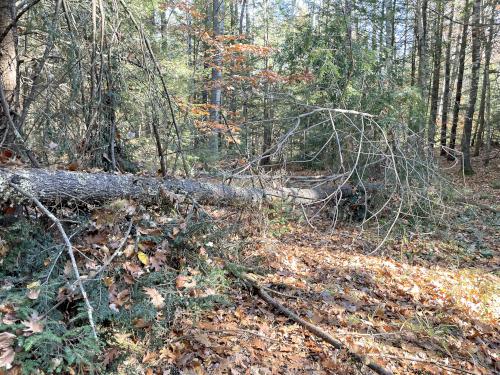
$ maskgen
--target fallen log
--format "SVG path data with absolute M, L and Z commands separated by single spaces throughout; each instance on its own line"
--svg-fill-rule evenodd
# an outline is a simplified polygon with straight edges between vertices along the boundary
M 309 204 L 327 199 L 336 192 L 341 192 L 343 198 L 352 196 L 356 192 L 356 188 L 346 184 L 338 188 L 305 189 L 295 188 L 270 189 L 248 188 L 237 187 L 219 183 L 211 183 L 190 179 L 177 179 L 172 177 L 162 178 L 120 174 L 74 172 L 62 170 L 32 169 L 16 169 L 0 168 L 0 200 L 14 199 L 18 201 L 23 199 L 10 184 L 15 184 L 44 203 L 62 203 L 72 201 L 90 204 L 96 204 L 119 199 L 131 199 L 138 200 L 145 204 L 157 203 L 172 194 L 176 194 L 190 197 L 201 204 L 254 205 L 280 199 L 302 204 Z M 380 184 L 365 184 L 367 190 L 380 190 Z

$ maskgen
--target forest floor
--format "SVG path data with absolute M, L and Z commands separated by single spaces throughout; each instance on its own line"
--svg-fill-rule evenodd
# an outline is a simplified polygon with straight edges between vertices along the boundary
M 266 287 L 275 299 L 351 348 L 397 374 L 491 374 L 500 371 L 499 344 L 500 292 L 500 244 L 498 214 L 459 205 L 452 226 L 447 223 L 424 235 L 408 234 L 387 244 L 385 250 L 372 255 L 366 255 L 374 245 L 355 228 L 347 226 L 331 231 L 326 220 L 323 227 L 312 229 L 304 223 L 283 220 L 271 221 L 265 236 L 257 235 L 244 246 L 236 258 L 246 264 L 258 264 L 266 270 L 258 275 L 258 283 Z M 278 314 L 250 291 L 232 287 L 228 292 L 232 305 L 200 312 L 195 317 L 190 313 L 179 314 L 175 320 L 174 329 L 163 349 L 157 353 L 149 353 L 141 359 L 151 363 L 173 363 L 186 374 L 344 374 L 371 373 L 366 367 L 361 368 L 340 351 L 323 342 L 299 325 Z M 465 185 L 454 167 L 448 171 L 474 202 L 498 208 L 500 197 L 500 167 L 494 159 L 489 168 L 467 179 Z
M 272 297 L 307 321 L 319 327 L 349 348 L 396 374 L 500 374 L 500 329 L 500 245 L 498 205 L 500 201 L 500 166 L 496 158 L 488 168 L 475 167 L 478 173 L 464 181 L 458 173 L 458 166 L 441 165 L 472 204 L 457 203 L 446 219 L 421 229 L 418 234 L 401 228 L 379 251 L 373 252 L 380 237 L 370 228 L 363 232 L 354 224 L 343 224 L 332 230 L 331 219 L 323 218 L 313 228 L 287 207 L 244 210 L 211 207 L 203 208 L 181 203 L 169 211 L 159 206 L 157 211 L 136 206 L 134 202 L 120 201 L 94 209 L 81 225 L 77 209 L 61 209 L 56 213 L 75 225 L 73 241 L 82 274 L 91 275 L 113 251 L 123 246 L 123 256 L 116 257 L 109 266 L 107 275 L 87 288 L 95 307 L 95 317 L 106 345 L 98 362 L 105 373 L 142 374 L 216 374 L 368 374 L 371 370 L 352 361 L 345 351 L 335 349 L 269 306 L 228 271 L 230 265 L 242 265 Z M 31 273 L 28 261 L 21 265 L 12 249 L 4 266 L 13 270 L 26 268 L 28 273 L 18 281 L 18 294 L 14 296 L 13 277 L 0 279 L 0 291 L 12 301 L 0 304 L 0 318 L 10 333 L 0 341 L 0 347 L 13 365 L 10 374 L 20 374 L 23 365 L 44 363 L 40 354 L 45 350 L 50 367 L 55 359 L 43 340 L 54 339 L 49 328 L 63 318 L 70 327 L 76 313 L 67 288 L 57 288 L 50 294 L 39 291 L 43 288 L 72 280 L 70 261 L 56 266 L 62 252 L 56 246 L 46 247 L 41 258 L 39 249 L 30 243 L 28 249 L 18 248 L 19 255 L 31 251 L 45 274 L 42 278 Z M 205 219 L 189 220 L 199 211 L 206 210 L 216 228 L 211 232 L 200 231 Z M 1 234 L 10 231 L 15 243 L 28 235 L 6 228 Z M 69 374 L 85 373 L 90 365 L 72 366 Z M 56 337 L 54 353 L 61 353 L 60 339 Z M 51 312 L 55 314 L 52 321 L 40 319 Z M 40 345 L 36 350 L 27 348 L 30 341 Z M 35 217 L 43 229 L 51 226 Z M 62 315 L 53 310 L 59 305 Z M 62 359 L 55 364 L 62 368 Z

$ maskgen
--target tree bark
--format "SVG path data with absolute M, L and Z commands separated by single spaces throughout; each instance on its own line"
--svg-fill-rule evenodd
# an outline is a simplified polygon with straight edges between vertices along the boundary
M 211 106 L 209 111 L 210 113 L 210 120 L 215 126 L 215 123 L 219 123 L 221 118 L 220 114 L 222 99 L 222 50 L 216 46 L 217 50 L 214 57 L 214 64 L 212 71 L 211 83 L 212 85 L 210 102 Z M 213 36 L 218 43 L 222 44 L 224 42 L 217 37 L 224 34 L 224 0 L 213 0 Z M 211 142 L 211 151 L 214 157 L 218 157 L 219 147 L 219 136 L 220 132 L 217 128 L 212 131 Z
M 15 27 L 12 27 L 0 42 L 0 79 L 3 84 L 4 94 L 9 108 L 13 109 L 13 105 L 16 92 L 17 71 Z M 15 0 L 0 0 L 0 34 L 3 34 L 15 19 Z M 13 139 L 12 133 L 9 130 L 9 125 L 7 116 L 0 106 L 0 146 L 4 143 L 9 133 L 11 136 L 9 140 Z
M 450 95 L 451 67 L 451 54 L 452 40 L 454 12 L 454 3 L 452 3 L 452 8 L 451 8 L 448 32 L 447 37 L 447 41 L 445 61 L 444 86 L 442 105 L 441 129 L 440 140 L 441 149 L 440 152 L 441 156 L 446 154 L 445 150 L 447 138 L 447 127 L 449 107 Z
M 443 10 L 443 5 L 442 1 L 439 1 L 437 7 L 438 17 L 436 21 L 434 53 L 433 72 L 431 95 L 431 103 L 428 127 L 428 141 L 432 149 L 434 147 L 436 127 L 436 123 L 438 108 L 440 77 L 442 43 L 443 23 L 443 18 L 441 14 Z
M 463 21 L 463 25 L 460 50 L 459 55 L 459 66 L 458 71 L 456 91 L 454 104 L 453 109 L 453 117 L 451 130 L 450 135 L 449 147 L 451 150 L 455 149 L 456 139 L 456 134 L 458 122 L 462 92 L 464 70 L 467 41 L 467 37 L 469 16 L 469 8 L 468 3 L 465 6 Z M 453 155 L 450 155 L 450 159 L 454 157 Z
M 480 38 L 480 22 L 481 0 L 475 0 L 473 8 L 472 23 L 472 57 L 471 82 L 467 115 L 464 122 L 464 131 L 461 142 L 462 155 L 463 159 L 463 173 L 472 175 L 473 171 L 470 158 L 470 145 L 472 129 L 472 124 L 475 111 L 475 105 L 477 100 L 477 96 L 479 77 L 479 73 L 481 57 L 480 50 L 481 45 Z
M 272 145 L 272 123 L 270 114 L 272 102 L 269 97 L 270 93 L 270 84 L 269 79 L 266 78 L 264 85 L 263 112 L 264 119 L 263 126 L 263 133 L 262 156 L 260 163 L 261 166 L 268 166 L 271 162 L 270 150 Z M 268 45 L 269 31 L 269 16 L 268 1 L 266 0 L 264 2 L 265 21 L 264 46 L 267 47 Z M 265 70 L 267 71 L 269 68 L 269 58 L 266 56 L 264 59 Z
M 492 44 L 494 32 L 495 10 L 498 0 L 492 2 L 492 8 L 490 20 L 490 28 L 488 38 L 486 42 L 485 49 L 485 60 L 483 72 L 482 83 L 482 89 L 481 93 L 479 110 L 478 115 L 478 132 L 474 150 L 474 156 L 478 156 L 480 147 L 482 146 L 485 120 L 486 93 L 488 89 L 489 83 L 489 68 L 492 50 Z
M 425 98 L 426 91 L 426 81 L 425 76 L 427 72 L 427 10 L 428 0 L 417 0 L 417 11 L 416 15 L 417 29 L 418 36 L 417 37 L 417 50 L 418 60 L 417 83 L 419 87 L 422 98 Z
M 103 173 L 88 173 L 59 170 L 31 169 L 10 169 L 0 168 L 0 201 L 4 201 L 21 198 L 9 184 L 13 183 L 46 204 L 68 203 L 72 201 L 78 204 L 99 204 L 118 199 L 135 199 L 146 205 L 153 204 L 173 198 L 177 195 L 190 197 L 203 204 L 224 204 L 233 206 L 246 205 L 257 205 L 279 199 L 289 200 L 296 203 L 309 204 L 332 197 L 335 201 L 335 193 L 342 193 L 342 198 L 348 198 L 360 190 L 346 183 L 338 189 L 334 187 L 318 189 L 285 188 L 279 189 L 266 189 L 235 187 L 226 184 L 205 182 L 189 179 L 143 177 L 132 175 L 122 175 Z M 372 183 L 364 183 L 367 193 L 375 192 L 382 189 L 382 184 Z

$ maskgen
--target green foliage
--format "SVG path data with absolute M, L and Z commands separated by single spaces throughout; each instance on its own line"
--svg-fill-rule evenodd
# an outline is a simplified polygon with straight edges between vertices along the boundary
M 2 230 L 1 236 L 5 239 L 9 250 L 0 269 L 0 276 L 4 282 L 4 287 L 0 289 L 0 298 L 2 305 L 11 307 L 15 312 L 15 319 L 13 323 L 0 325 L 0 331 L 10 332 L 17 335 L 16 344 L 18 348 L 14 362 L 20 364 L 23 374 L 31 374 L 41 371 L 48 373 L 58 373 L 66 371 L 70 367 L 84 369 L 89 372 L 97 371 L 99 367 L 94 360 L 100 349 L 92 336 L 90 329 L 87 325 L 76 325 L 65 319 L 63 313 L 58 309 L 52 309 L 57 302 L 57 290 L 67 282 L 63 275 L 61 263 L 61 246 L 55 245 L 49 234 L 39 225 L 27 220 L 20 220 L 6 230 Z M 40 282 L 39 295 L 35 300 L 28 297 L 26 285 L 34 282 Z M 38 317 L 43 317 L 39 322 L 43 328 L 40 333 L 27 331 L 27 322 L 38 321 Z M 10 287 L 5 289 L 6 282 Z
M 195 313 L 219 304 L 228 304 L 225 292 L 230 285 L 225 271 L 208 260 L 208 255 L 222 254 L 220 247 L 229 242 L 223 237 L 230 234 L 231 230 L 221 230 L 203 210 L 190 212 L 184 219 L 177 215 L 152 234 L 140 236 L 143 242 L 168 247 L 168 264 L 180 268 L 164 267 L 158 271 L 146 269 L 130 284 L 125 284 L 121 281 L 124 271 L 121 264 L 108 267 L 107 276 L 114 279 L 120 291 L 126 289 L 130 292 L 129 302 L 118 309 L 111 307 L 110 292 L 101 279 L 86 281 L 85 286 L 93 311 L 93 316 L 99 332 L 99 342 L 95 341 L 88 323 L 87 311 L 82 298 L 77 296 L 59 303 L 64 296 L 61 291 L 74 281 L 72 272 L 65 271 L 67 260 L 63 247 L 56 244 L 49 231 L 44 230 L 44 222 L 35 223 L 27 219 L 22 219 L 0 233 L 9 251 L 4 258 L 0 272 L 3 283 L 0 293 L 3 308 L 13 310 L 9 318 L 13 324 L 0 324 L 0 330 L 15 334 L 16 355 L 14 365 L 20 365 L 23 373 L 30 374 L 40 370 L 46 373 L 65 373 L 69 368 L 90 373 L 104 371 L 97 359 L 101 352 L 101 347 L 113 342 L 112 333 L 116 331 L 136 332 L 137 337 L 146 339 L 152 347 L 160 348 L 179 307 Z M 186 275 L 199 293 L 180 293 L 176 282 L 178 274 Z M 163 305 L 160 310 L 151 301 L 151 297 L 145 292 L 152 288 L 163 298 Z M 77 218 L 81 226 L 75 233 L 82 232 L 88 225 L 88 216 Z M 145 330 L 135 324 L 138 320 L 150 325 L 150 330 Z M 121 207 L 115 204 L 106 206 L 106 212 Z M 30 298 L 30 288 L 35 288 L 38 293 Z M 74 225 L 68 225 L 67 232 L 75 231 Z M 72 242 L 82 241 L 80 237 L 74 236 Z M 85 257 L 79 261 L 80 267 L 84 267 Z M 143 220 L 142 225 L 147 226 L 150 220 Z M 30 328 L 30 324 L 35 324 L 34 330 Z

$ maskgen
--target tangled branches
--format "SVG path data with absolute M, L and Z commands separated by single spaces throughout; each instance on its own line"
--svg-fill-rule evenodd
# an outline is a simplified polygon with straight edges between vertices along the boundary
M 370 114 L 347 110 L 317 107 L 297 116 L 292 126 L 280 136 L 271 148 L 249 162 L 244 167 L 226 172 L 224 176 L 230 180 L 251 179 L 253 184 L 258 183 L 263 187 L 276 187 L 291 184 L 300 184 L 312 189 L 322 189 L 327 192 L 323 197 L 308 204 L 308 210 L 303 209 L 307 222 L 311 224 L 324 211 L 332 220 L 332 230 L 340 219 L 348 218 L 359 223 L 362 228 L 374 222 L 382 239 L 373 252 L 379 250 L 400 219 L 414 224 L 424 219 L 436 220 L 445 213 L 443 201 L 449 183 L 440 172 L 432 150 L 421 136 L 413 131 L 405 124 L 384 123 Z M 294 172 L 305 166 L 328 172 L 320 176 L 294 176 Z M 269 156 L 275 163 L 267 166 L 267 174 L 257 168 L 264 155 Z M 303 149 L 315 149 L 313 153 L 305 154 Z M 353 194 L 346 194 L 346 187 L 353 190 Z

